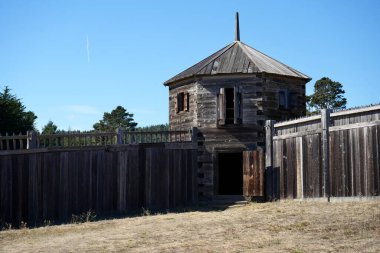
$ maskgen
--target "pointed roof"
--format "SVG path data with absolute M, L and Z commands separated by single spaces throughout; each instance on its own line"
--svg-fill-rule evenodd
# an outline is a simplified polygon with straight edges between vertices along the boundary
M 298 78 L 307 80 L 308 81 L 312 79 L 304 74 L 276 60 L 238 40 L 236 40 L 230 44 L 215 53 L 189 68 L 173 77 L 165 82 L 164 85 L 168 85 L 174 82 L 197 76 L 205 76 L 223 74 L 236 74 L 240 73 L 244 74 L 259 73 L 265 73 Z

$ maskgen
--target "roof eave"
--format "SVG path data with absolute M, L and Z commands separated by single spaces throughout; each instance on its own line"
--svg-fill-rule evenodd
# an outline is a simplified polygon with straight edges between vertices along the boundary
M 170 79 L 163 83 L 164 86 L 170 86 L 177 83 L 190 79 L 194 79 L 207 76 L 212 76 L 231 75 L 244 75 L 263 74 L 270 75 L 287 77 L 290 78 L 301 79 L 306 81 L 307 84 L 308 82 L 313 79 L 305 75 L 305 77 L 300 77 L 302 76 L 296 77 L 298 76 L 284 75 L 274 73 L 270 73 L 262 71 L 259 72 L 245 73 L 238 72 L 234 73 L 219 73 L 210 75 L 206 74 L 202 74 L 186 76 L 175 80 Z
M 274 73 L 264 72 L 266 71 L 260 71 L 262 72 L 258 72 L 256 73 L 265 74 L 269 76 L 271 75 L 274 76 L 285 77 L 290 78 L 301 79 L 306 81 L 306 83 L 310 81 L 311 80 L 313 79 L 308 76 L 304 75 L 306 77 L 298 76 L 286 75 Z

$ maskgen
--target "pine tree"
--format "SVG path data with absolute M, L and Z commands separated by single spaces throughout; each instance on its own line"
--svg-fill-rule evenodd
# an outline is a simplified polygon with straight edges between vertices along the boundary
M 26 132 L 35 128 L 34 126 L 35 120 L 37 117 L 34 113 L 30 111 L 26 111 L 26 109 L 19 98 L 16 97 L 16 95 L 11 94 L 11 89 L 6 85 L 2 92 L 0 92 L 0 134 L 5 135 L 5 133 L 16 133 L 16 134 L 20 133 L 26 134 Z
M 322 109 L 342 109 L 346 108 L 347 100 L 344 96 L 345 92 L 341 83 L 333 81 L 329 78 L 323 77 L 315 83 L 314 88 L 314 93 L 311 95 L 306 97 L 308 108 L 309 114 L 318 113 Z
M 122 128 L 128 130 L 135 130 L 137 123 L 135 123 L 133 118 L 133 114 L 129 113 L 125 108 L 121 106 L 117 106 L 114 110 L 111 111 L 111 113 L 105 112 L 103 116 L 103 119 L 93 125 L 94 130 L 104 132 L 110 132 L 114 131 L 118 128 Z

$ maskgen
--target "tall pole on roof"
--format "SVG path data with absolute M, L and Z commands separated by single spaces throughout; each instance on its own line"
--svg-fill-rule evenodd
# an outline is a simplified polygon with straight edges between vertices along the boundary
M 240 13 L 236 12 L 236 20 L 235 35 L 235 41 L 240 41 L 240 36 L 239 21 L 239 14 Z

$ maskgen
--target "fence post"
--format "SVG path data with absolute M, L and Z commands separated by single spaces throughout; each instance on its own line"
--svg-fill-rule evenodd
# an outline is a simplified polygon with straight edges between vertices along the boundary
M 266 199 L 270 201 L 274 199 L 275 199 L 275 194 L 276 184 L 277 180 L 275 180 L 273 172 L 273 145 L 274 125 L 275 121 L 273 120 L 266 120 L 265 126 L 266 138 L 266 142 L 265 163 L 265 193 Z
M 193 142 L 197 142 L 198 134 L 198 129 L 196 127 L 192 127 L 191 130 L 191 141 Z
M 329 169 L 330 171 L 329 164 L 329 136 L 330 114 L 330 109 L 322 109 L 321 111 L 321 115 L 322 137 L 322 172 L 323 178 L 322 187 L 323 197 L 328 198 L 329 200 L 330 194 L 330 190 Z
M 27 149 L 32 149 L 37 148 L 37 139 L 36 132 L 32 130 L 33 131 L 27 131 Z
M 116 145 L 120 145 L 123 144 L 122 138 L 123 136 L 123 130 L 121 128 L 117 128 L 116 131 Z

